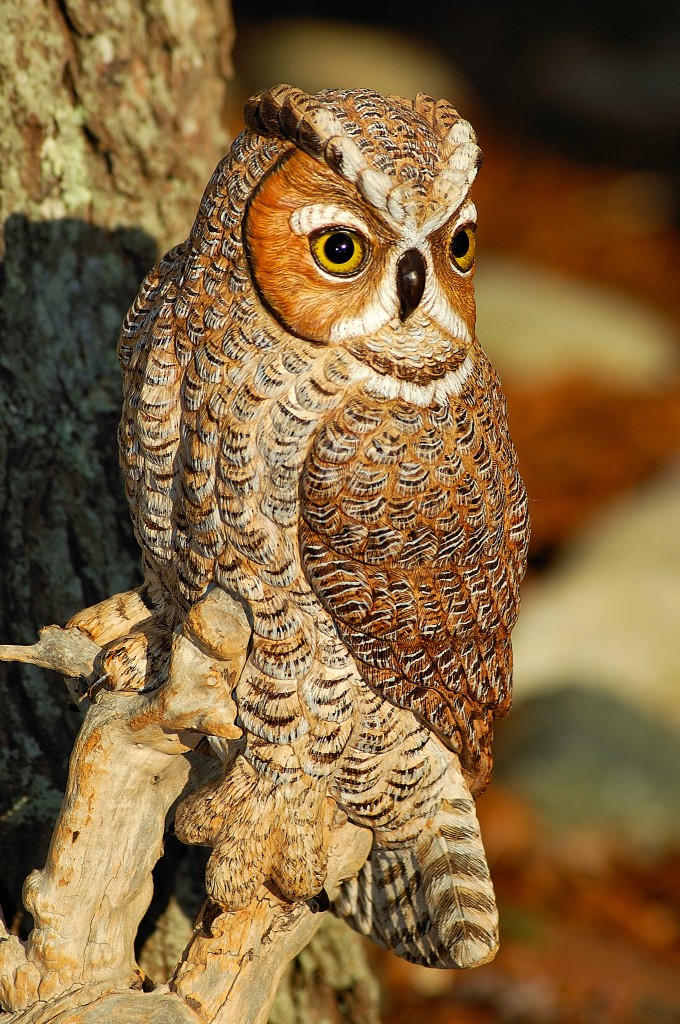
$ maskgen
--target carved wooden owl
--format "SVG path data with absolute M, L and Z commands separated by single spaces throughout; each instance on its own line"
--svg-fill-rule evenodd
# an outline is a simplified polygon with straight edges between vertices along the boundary
M 214 846 L 206 880 L 211 897 L 227 909 L 245 906 L 262 880 L 271 880 L 288 900 L 307 900 L 323 889 L 331 821 L 339 810 L 374 833 L 373 853 L 359 877 L 346 883 L 333 908 L 374 940 L 419 963 L 466 967 L 492 958 L 497 942 L 496 907 L 471 799 L 489 780 L 492 720 L 509 709 L 512 631 L 528 541 L 527 505 L 497 378 L 475 336 L 475 210 L 468 193 L 481 158 L 472 129 L 448 103 L 420 95 L 412 102 L 367 91 L 327 91 L 312 97 L 284 85 L 257 95 L 246 106 L 246 128 L 211 177 L 189 239 L 169 252 L 147 278 L 125 321 L 119 348 L 125 376 L 120 454 L 135 528 L 145 556 L 148 598 L 171 627 L 212 587 L 222 588 L 242 602 L 253 625 L 252 651 L 234 692 L 243 738 L 227 757 L 225 778 L 177 816 L 177 830 L 185 839 Z

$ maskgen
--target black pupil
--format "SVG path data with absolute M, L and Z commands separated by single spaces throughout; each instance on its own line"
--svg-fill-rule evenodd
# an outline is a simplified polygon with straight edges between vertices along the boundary
M 350 234 L 340 231 L 332 233 L 324 244 L 324 254 L 330 263 L 337 265 L 343 265 L 347 263 L 352 259 L 355 249 L 355 244 Z
M 470 246 L 470 239 L 467 231 L 464 230 L 457 233 L 452 240 L 451 245 L 451 251 L 453 256 L 458 259 L 462 258 L 469 252 Z

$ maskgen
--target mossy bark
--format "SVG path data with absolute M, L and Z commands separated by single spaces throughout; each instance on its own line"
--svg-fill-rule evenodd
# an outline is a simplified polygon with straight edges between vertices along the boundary
M 7 643 L 31 643 L 42 624 L 65 621 L 77 610 L 138 583 L 138 556 L 118 475 L 116 429 L 120 400 L 115 348 L 120 323 L 145 273 L 159 253 L 187 235 L 206 180 L 229 144 L 223 118 L 233 33 L 229 6 L 222 0 L 120 0 L 94 5 L 83 0 L 0 0 L 0 467 L 0 639 Z M 20 887 L 29 870 L 43 864 L 64 787 L 68 757 L 80 719 L 69 708 L 62 680 L 27 666 L 5 665 L 0 670 L 0 902 L 9 921 L 22 930 Z M 180 928 L 158 926 L 159 944 L 154 954 L 153 933 L 165 903 L 186 914 L 199 889 L 200 857 L 191 849 L 160 867 L 157 899 L 142 934 L 152 963 L 169 968 Z M 341 1019 L 365 1023 L 376 1019 L 376 997 L 351 933 L 345 928 L 333 940 L 351 952 L 366 999 L 346 996 L 357 988 L 345 972 L 337 983 L 329 976 L 328 986 L 341 992 L 340 1001 L 365 1005 Z M 296 991 L 307 991 L 302 965 L 283 1001 L 300 1006 L 290 1021 L 319 1019 Z
M 2 272 L 0 283 L 0 632 L 4 642 L 32 642 L 39 625 L 67 620 L 77 609 L 128 587 L 136 580 L 138 558 L 118 477 L 115 429 L 120 401 L 115 346 L 121 320 L 156 253 L 186 235 L 205 182 L 229 143 L 221 121 L 232 36 L 229 9 L 221 0 L 194 0 L 180 5 L 168 0 L 119 0 L 96 7 L 84 0 L 0 0 L 0 203 Z M 0 899 L 9 917 L 20 910 L 20 885 L 28 869 L 42 863 L 63 788 L 67 758 L 77 723 L 69 722 L 63 684 L 33 669 L 11 666 L 0 674 L 0 822 L 3 854 Z

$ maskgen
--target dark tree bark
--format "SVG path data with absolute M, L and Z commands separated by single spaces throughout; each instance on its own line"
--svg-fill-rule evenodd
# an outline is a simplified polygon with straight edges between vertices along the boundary
M 226 0 L 187 0 L 181 3 L 128 0 L 93 5 L 86 0 L 0 0 L 3 45 L 0 49 L 0 533 L 0 643 L 31 643 L 42 624 L 66 621 L 75 611 L 138 583 L 138 556 L 119 480 L 115 434 L 120 402 L 115 347 L 120 323 L 144 275 L 158 254 L 187 235 L 206 180 L 229 144 L 223 120 L 233 29 Z M 43 864 L 64 787 L 68 757 L 80 717 L 70 710 L 61 679 L 28 666 L 2 665 L 0 671 L 0 900 L 9 923 L 23 929 L 20 889 L 27 872 Z M 315 998 L 334 1005 L 338 1020 L 376 1021 L 376 993 L 351 932 L 331 930 L 315 955 L 340 965 L 336 970 L 295 968 L 282 1004 L 285 1021 L 317 1019 Z M 176 957 L 191 906 L 200 896 L 200 856 L 176 845 L 175 855 L 159 869 L 157 896 L 142 931 L 149 961 L 162 974 Z M 328 943 L 346 951 L 329 958 Z
M 220 0 L 194 0 L 185 4 L 118 2 L 94 6 L 85 0 L 45 3 L 40 0 L 1 0 L 3 45 L 0 55 L 2 275 L 0 281 L 0 632 L 5 642 L 31 643 L 39 625 L 68 619 L 78 609 L 134 584 L 139 561 L 118 477 L 115 431 L 120 401 L 115 346 L 121 320 L 155 254 L 186 235 L 204 184 L 229 143 L 220 116 L 225 95 L 232 35 L 229 8 Z M 3 863 L 0 898 L 10 917 L 20 909 L 20 887 L 27 870 L 42 863 L 61 795 L 75 726 L 68 719 L 63 685 L 34 669 L 10 666 L 0 675 L 0 774 Z

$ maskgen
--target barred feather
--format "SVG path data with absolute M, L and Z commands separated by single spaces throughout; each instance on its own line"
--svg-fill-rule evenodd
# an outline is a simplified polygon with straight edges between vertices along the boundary
M 360 874 L 343 885 L 333 904 L 333 911 L 376 943 L 410 961 L 424 966 L 463 969 L 482 965 L 494 957 L 498 946 L 498 913 L 473 801 L 465 784 L 457 759 L 452 755 L 445 783 L 445 796 L 433 821 L 428 824 L 413 847 L 391 849 L 375 846 Z

